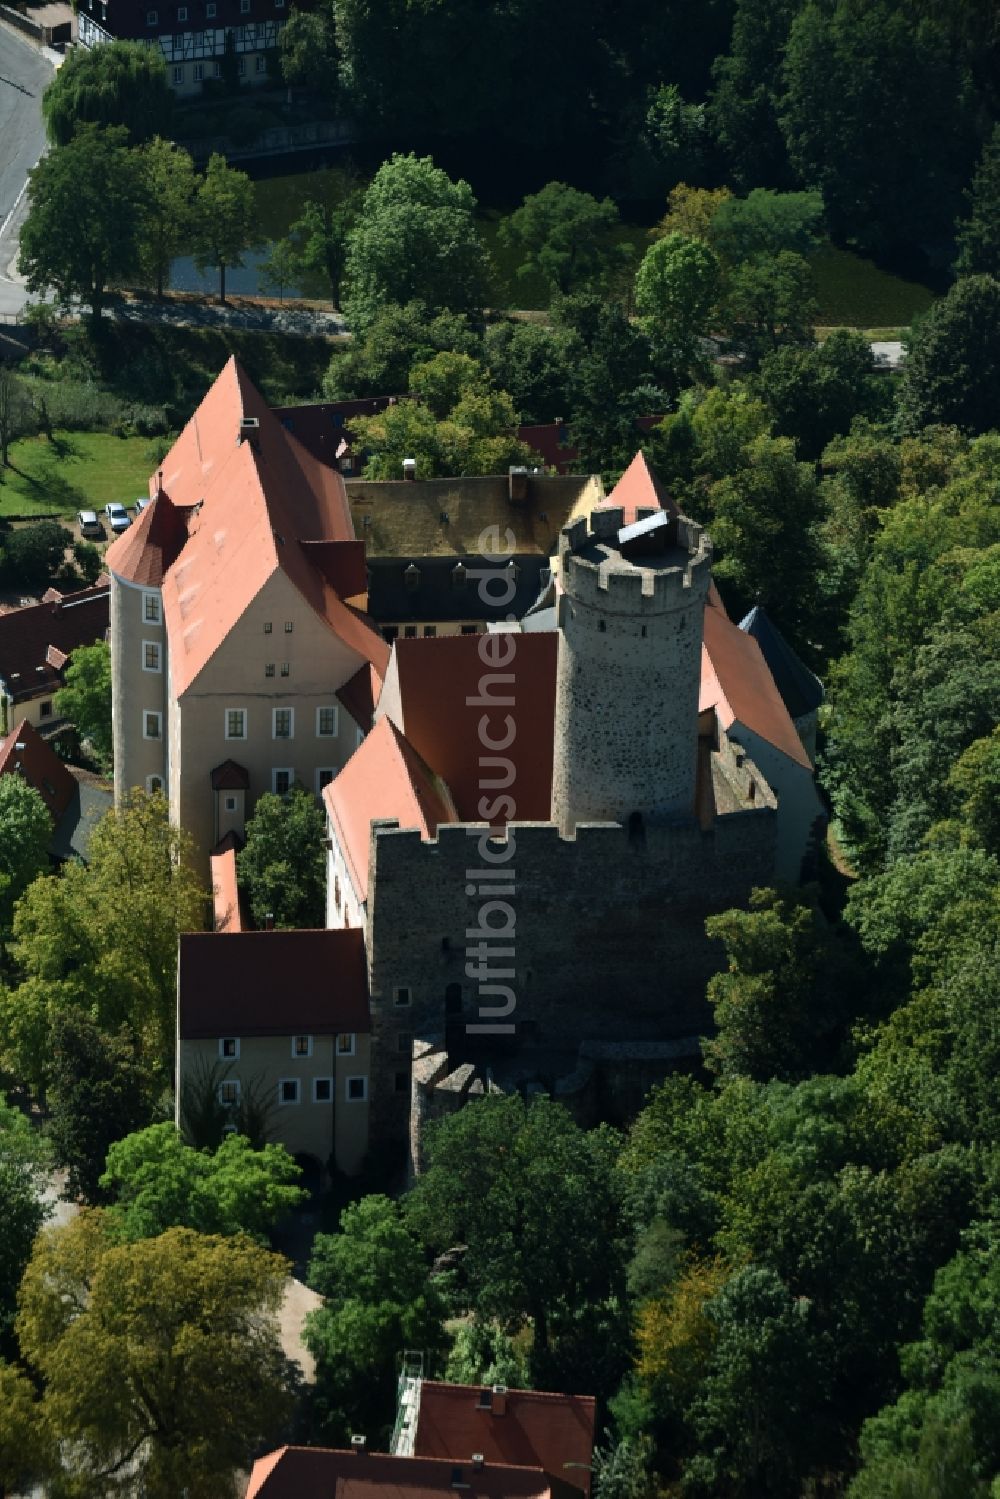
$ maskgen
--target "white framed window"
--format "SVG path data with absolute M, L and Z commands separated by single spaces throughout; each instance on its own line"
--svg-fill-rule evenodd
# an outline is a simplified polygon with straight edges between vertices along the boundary
M 394 1005 L 398 1007 L 405 1007 L 410 1005 L 411 1001 L 411 989 L 408 987 L 397 987 L 394 992 Z
M 158 24 L 158 14 L 157 10 L 151 9 L 146 12 L 146 24 L 149 26 L 154 26 Z
M 423 626 L 423 634 L 425 638 L 435 638 L 437 634 L 437 626 L 433 624 Z
M 336 1054 L 339 1056 L 351 1056 L 355 1055 L 356 1045 L 355 1033 L 339 1033 L 336 1039 Z
M 216 60 L 213 65 L 213 77 L 220 80 L 222 76 L 222 65 L 221 61 Z M 213 9 L 213 15 L 214 13 L 214 7 Z
M 224 803 L 224 807 L 227 812 L 235 812 L 237 809 L 237 798 L 233 795 L 226 795 Z
M 158 642 L 142 641 L 142 671 L 153 673 L 160 673 L 162 669 L 161 660 L 161 646 Z
M 251 7 L 251 0 L 240 0 L 240 10 L 242 14 L 246 14 L 250 13 Z
M 265 678 L 273 678 L 275 675 L 275 663 L 265 663 Z
M 143 738 L 147 740 L 162 740 L 162 714 L 158 712 L 144 711 L 143 716 Z
M 294 625 L 293 621 L 286 620 L 284 623 L 284 633 L 289 634 L 293 633 Z
M 346 1078 L 345 1091 L 345 1101 L 350 1102 L 363 1102 L 367 1100 L 368 1076 L 354 1076 Z
M 273 625 L 271 621 L 265 621 L 263 624 L 263 633 L 268 635 L 272 633 Z
M 201 63 L 195 63 L 193 69 L 193 77 L 195 82 L 202 82 L 204 78 L 204 65 Z
M 226 1106 L 233 1106 L 238 1105 L 240 1098 L 240 1082 L 236 1079 L 225 1079 L 219 1086 L 219 1102 Z
M 272 712 L 272 739 L 294 739 L 294 708 L 274 708 Z
M 292 1038 L 291 1049 L 291 1057 L 298 1059 L 312 1057 L 313 1045 L 313 1037 L 309 1035 L 297 1035 Z
M 238 1059 L 240 1055 L 240 1038 L 231 1036 L 219 1038 L 219 1058 L 227 1060 Z
M 227 709 L 225 713 L 224 723 L 225 727 L 225 739 L 230 740 L 245 740 L 247 736 L 247 709 Z
M 318 1077 L 313 1079 L 312 1086 L 312 1092 L 313 1102 L 319 1104 L 333 1103 L 334 1086 L 332 1077 Z
M 339 712 L 337 706 L 321 706 L 316 708 L 316 737 L 334 737 L 338 734 L 339 718 Z
M 161 601 L 159 593 L 143 591 L 143 616 L 144 622 L 157 624 L 161 623 L 162 618 Z
M 330 767 L 317 769 L 316 774 L 316 794 L 321 795 L 326 786 L 330 784 L 335 777 L 336 771 Z
M 149 796 L 163 792 L 163 778 L 157 775 L 151 775 L 146 778 L 146 789 Z
M 182 84 L 184 81 L 184 68 L 180 65 L 175 65 L 172 69 L 172 82 L 175 84 Z
M 294 781 L 294 770 L 290 768 L 272 768 L 272 790 L 274 794 L 282 796 L 288 793 Z
M 266 71 L 266 61 L 265 57 L 258 55 L 255 60 L 255 72 L 260 74 Z
M 301 1081 L 296 1078 L 281 1078 L 278 1083 L 278 1102 L 280 1106 L 298 1105 L 301 1101 Z
M 188 17 L 188 11 L 187 7 L 178 7 L 177 14 L 177 19 L 179 23 L 183 23 L 187 21 Z
M 281 663 L 280 675 L 283 677 L 289 677 L 290 673 L 290 664 L 286 662 Z
M 238 59 L 237 70 L 239 76 L 244 76 L 246 72 L 246 61 L 245 57 L 241 57 Z

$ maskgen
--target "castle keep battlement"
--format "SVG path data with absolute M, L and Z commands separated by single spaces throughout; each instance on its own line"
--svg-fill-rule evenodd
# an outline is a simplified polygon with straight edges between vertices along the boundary
M 693 595 L 705 598 L 710 580 L 712 552 L 711 542 L 700 526 L 684 517 L 662 517 L 662 522 L 651 535 L 652 550 L 639 550 L 643 540 L 637 537 L 635 556 L 623 551 L 618 538 L 623 525 L 624 511 L 610 507 L 594 510 L 589 527 L 582 517 L 563 531 L 560 542 L 560 566 L 564 595 L 582 608 L 599 610 L 606 615 L 640 614 L 644 617 L 689 607 Z

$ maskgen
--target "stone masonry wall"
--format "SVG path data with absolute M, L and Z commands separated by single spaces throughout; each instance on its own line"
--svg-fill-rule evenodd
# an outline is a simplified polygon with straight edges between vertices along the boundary
M 406 1142 L 410 1095 L 398 1085 L 401 1056 L 413 1034 L 445 1033 L 451 1066 L 523 1045 L 567 1059 L 586 1041 L 656 1041 L 701 1034 L 708 1024 L 704 985 L 722 957 L 704 935 L 705 916 L 745 902 L 752 887 L 770 882 L 774 860 L 775 815 L 773 805 L 718 818 L 709 832 L 691 823 L 647 828 L 638 839 L 618 824 L 580 826 L 574 838 L 563 838 L 552 824 L 512 824 L 513 856 L 493 869 L 514 880 L 478 878 L 490 855 L 499 860 L 508 848 L 485 827 L 441 826 L 436 842 L 383 823 L 374 825 L 368 943 L 373 1025 L 372 1142 Z M 507 921 L 501 909 L 487 909 L 493 884 L 497 899 L 514 909 L 515 931 L 510 939 L 487 941 L 491 969 L 514 969 L 514 978 L 499 977 L 496 987 L 511 986 L 516 1001 L 509 1020 L 487 1019 L 503 1029 L 483 1035 L 467 1028 L 482 1024 L 481 1005 L 502 1011 L 505 996 L 479 992 L 489 973 L 469 977 L 483 926 Z M 513 959 L 501 954 L 513 945 Z

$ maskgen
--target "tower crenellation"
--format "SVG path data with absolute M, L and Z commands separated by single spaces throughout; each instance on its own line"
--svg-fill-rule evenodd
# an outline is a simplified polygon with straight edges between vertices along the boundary
M 687 818 L 693 815 L 697 770 L 697 724 L 703 613 L 711 571 L 711 543 L 701 527 L 685 518 L 659 510 L 626 527 L 622 510 L 606 506 L 564 530 L 560 546 L 561 583 L 552 816 L 566 835 L 580 822 L 619 821 L 635 826 L 649 820 Z

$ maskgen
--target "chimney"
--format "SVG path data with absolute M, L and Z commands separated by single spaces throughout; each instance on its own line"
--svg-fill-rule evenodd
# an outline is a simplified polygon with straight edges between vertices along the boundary
M 258 417 L 244 416 L 240 418 L 237 440 L 238 445 L 245 439 L 252 440 L 257 436 L 260 425 L 260 421 Z
M 527 502 L 528 496 L 528 469 L 524 466 L 510 466 L 508 473 L 508 494 L 509 502 L 513 505 L 521 505 Z
M 508 1389 L 506 1385 L 500 1384 L 495 1384 L 492 1389 L 492 1411 L 495 1416 L 504 1416 L 506 1413 Z
M 473 1470 L 479 1472 L 484 1468 L 485 1461 L 483 1453 L 474 1453 L 471 1459 Z
M 366 1454 L 366 1437 L 362 1434 L 351 1434 L 351 1449 L 357 1455 L 362 1456 Z
M 416 477 L 416 460 L 412 458 L 405 458 L 402 463 L 403 479 L 407 481 L 415 481 Z
M 274 916 L 273 912 L 268 912 L 265 914 L 264 929 L 267 931 L 274 931 Z M 364 1438 L 359 1439 L 363 1442 Z
M 157 472 L 157 497 L 163 494 L 163 470 L 161 467 Z

